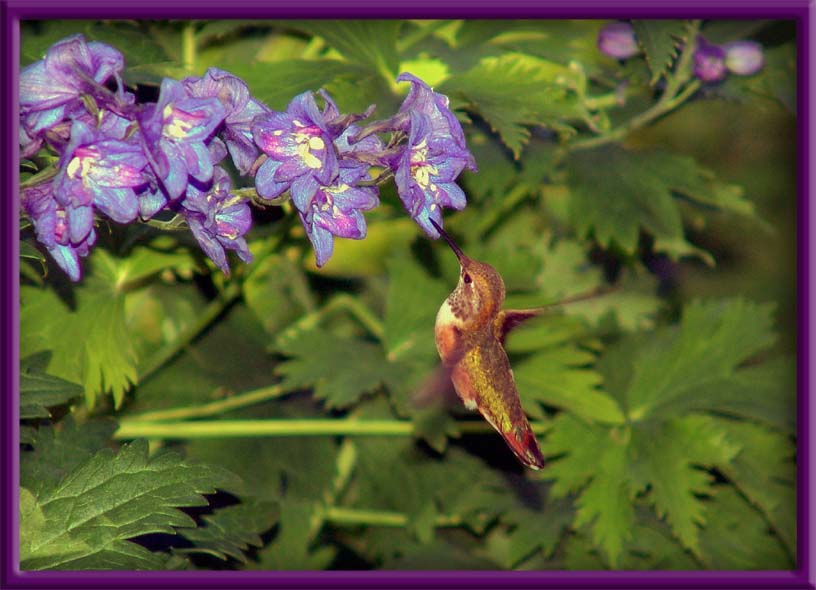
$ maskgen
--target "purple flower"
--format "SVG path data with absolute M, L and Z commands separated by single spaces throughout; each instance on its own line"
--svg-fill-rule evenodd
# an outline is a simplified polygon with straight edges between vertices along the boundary
M 256 177 L 256 190 L 260 196 L 268 199 L 273 198 L 289 190 L 299 209 L 305 208 L 320 186 L 331 185 L 338 173 L 338 161 L 332 142 L 334 138 L 327 127 L 326 118 L 330 107 L 323 114 L 319 111 L 311 92 L 306 92 L 292 99 L 285 113 L 271 112 L 258 118 L 252 126 L 254 141 L 269 158 L 258 169 Z
M 397 81 L 408 81 L 412 84 L 409 93 L 400 108 L 398 116 L 402 115 L 405 122 L 401 127 L 403 131 L 413 132 L 414 122 L 412 115 L 418 113 L 427 117 L 429 128 L 425 137 L 432 152 L 449 152 L 456 157 L 464 157 L 467 161 L 466 167 L 473 171 L 477 170 L 474 158 L 468 150 L 461 125 L 449 108 L 449 101 L 447 96 L 434 92 L 424 81 L 409 73 L 403 73 L 398 76 Z
M 366 222 L 361 212 L 372 209 L 378 205 L 377 189 L 373 187 L 355 186 L 358 182 L 367 176 L 367 167 L 349 166 L 340 168 L 337 179 L 329 186 L 319 186 L 310 201 L 300 206 L 294 200 L 307 234 L 315 249 L 316 264 L 319 268 L 328 261 L 333 251 L 334 236 L 356 239 L 363 239 L 366 234 Z
M 133 102 L 134 96 L 124 92 L 120 74 L 124 66 L 124 59 L 120 52 L 105 44 L 96 42 L 87 43 L 80 34 L 59 41 L 49 48 L 45 58 L 28 66 L 20 72 L 20 107 L 21 121 L 31 137 L 69 118 L 88 112 L 81 95 L 91 95 L 99 106 L 107 109 L 120 110 Z M 118 90 L 114 94 L 104 85 L 111 77 L 116 80 Z
M 135 188 L 147 183 L 143 170 L 147 165 L 147 160 L 140 146 L 116 139 L 110 139 L 98 130 L 92 129 L 78 119 L 71 127 L 71 139 L 59 162 L 59 172 L 54 180 L 54 194 L 59 204 L 65 208 L 70 224 L 70 242 L 77 243 L 84 239 L 92 229 L 94 206 L 117 222 L 126 223 L 134 220 L 139 212 Z
M 706 83 L 719 81 L 724 79 L 727 74 L 724 49 L 720 46 L 708 43 L 704 38 L 698 36 L 697 45 L 693 58 L 694 62 L 694 73 L 697 78 Z
M 215 167 L 211 181 L 202 186 L 194 181 L 189 183 L 185 197 L 180 203 L 180 212 L 184 217 L 197 241 L 207 256 L 228 276 L 229 270 L 225 250 L 234 250 L 243 261 L 248 262 L 252 261 L 252 255 L 243 236 L 250 228 L 252 221 L 250 208 L 243 199 L 230 193 L 231 185 L 229 175 L 221 167 Z
M 453 138 L 449 138 L 446 144 L 443 138 L 433 136 L 430 117 L 419 113 L 411 113 L 409 141 L 404 150 L 395 160 L 392 165 L 395 170 L 395 180 L 399 195 L 407 211 L 429 236 L 437 238 L 439 234 L 428 219 L 432 219 L 442 226 L 441 207 L 463 209 L 466 205 L 466 198 L 463 191 L 454 181 L 465 167 L 475 169 L 471 154 L 457 145 Z
M 738 41 L 726 44 L 723 48 L 725 52 L 725 63 L 728 70 L 733 73 L 739 75 L 752 75 L 758 72 L 764 65 L 764 59 L 763 50 L 761 44 L 751 41 Z
M 213 172 L 213 162 L 207 143 L 214 131 L 226 116 L 226 109 L 216 97 L 196 98 L 188 96 L 182 84 L 175 80 L 163 79 L 158 103 L 149 105 L 139 115 L 140 127 L 158 176 L 171 201 L 184 194 L 190 176 L 203 184 L 211 180 Z
M 80 240 L 71 240 L 71 233 L 70 221 L 67 210 L 58 204 L 52 191 L 53 183 L 44 183 L 24 189 L 21 194 L 21 204 L 23 209 L 32 221 L 38 241 L 43 244 L 57 263 L 69 276 L 74 281 L 78 281 L 81 276 L 81 269 L 79 263 L 79 256 L 87 256 L 96 239 L 96 234 L 93 228 Z
M 640 51 L 632 25 L 625 22 L 616 22 L 605 25 L 599 32 L 597 42 L 599 50 L 606 55 L 618 59 L 626 59 L 635 55 Z
M 226 116 L 224 120 L 223 137 L 232 159 L 241 174 L 247 174 L 258 155 L 258 150 L 253 140 L 251 128 L 252 121 L 256 116 L 270 112 L 267 107 L 251 97 L 249 89 L 242 80 L 225 71 L 211 66 L 202 78 L 187 77 L 182 82 L 191 96 L 202 98 L 207 97 L 217 97 L 226 109 Z

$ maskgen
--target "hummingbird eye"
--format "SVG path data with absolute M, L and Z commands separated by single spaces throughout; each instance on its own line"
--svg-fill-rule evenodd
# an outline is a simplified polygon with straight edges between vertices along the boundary
M 473 281 L 472 280 L 469 274 L 464 272 L 463 279 L 465 283 L 465 284 L 469 284 Z

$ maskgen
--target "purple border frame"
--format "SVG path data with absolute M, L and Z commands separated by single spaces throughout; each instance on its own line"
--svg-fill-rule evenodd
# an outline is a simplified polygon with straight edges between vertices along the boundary
M 816 513 L 810 500 L 816 492 L 813 433 L 807 427 L 816 424 L 816 405 L 813 401 L 816 355 L 812 342 L 816 321 L 811 309 L 816 279 L 813 267 L 816 236 L 807 230 L 816 226 L 816 209 L 809 201 L 816 193 L 813 173 L 816 121 L 813 117 L 816 43 L 813 38 L 816 22 L 816 0 L 671 0 L 657 4 L 655 0 L 624 0 L 613 3 L 600 0 L 559 0 L 545 4 L 522 0 L 505 0 L 491 4 L 481 0 L 419 0 L 395 6 L 372 0 L 313 0 L 309 3 L 287 0 L 272 5 L 243 0 L 217 3 L 213 0 L 142 0 L 139 5 L 88 0 L 66 3 L 56 0 L 0 0 L 0 46 L 2 50 L 2 92 L 3 144 L 7 157 L 0 160 L 6 198 L 0 199 L 2 211 L 2 276 L 0 328 L 5 346 L 0 385 L 3 425 L 3 482 L 0 491 L 3 527 L 0 560 L 0 588 L 201 588 L 399 588 L 434 587 L 479 589 L 494 588 L 696 588 L 773 589 L 816 588 Z M 798 64 L 797 112 L 798 116 L 797 155 L 798 195 L 797 238 L 798 397 L 797 402 L 798 459 L 798 569 L 790 571 L 610 572 L 451 572 L 344 572 L 22 572 L 18 571 L 18 401 L 19 345 L 18 229 L 17 167 L 8 155 L 17 153 L 17 84 L 19 57 L 19 21 L 24 19 L 169 18 L 183 19 L 282 18 L 623 18 L 636 16 L 643 18 L 755 18 L 794 19 L 797 24 Z

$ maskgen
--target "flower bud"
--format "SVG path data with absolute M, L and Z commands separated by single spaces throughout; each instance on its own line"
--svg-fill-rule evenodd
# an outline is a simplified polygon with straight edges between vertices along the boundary
M 697 41 L 697 47 L 694 54 L 694 75 L 703 82 L 714 82 L 722 80 L 726 77 L 727 71 L 725 60 L 725 51 L 722 47 L 709 43 L 701 37 Z
M 601 52 L 611 57 L 618 59 L 625 59 L 636 55 L 640 50 L 635 37 L 635 33 L 633 28 L 629 23 L 621 22 L 606 24 L 599 32 L 598 37 L 598 47 Z
M 729 43 L 724 46 L 726 67 L 731 72 L 738 75 L 752 75 L 758 72 L 764 66 L 764 57 L 762 47 L 759 43 L 751 41 L 738 41 Z

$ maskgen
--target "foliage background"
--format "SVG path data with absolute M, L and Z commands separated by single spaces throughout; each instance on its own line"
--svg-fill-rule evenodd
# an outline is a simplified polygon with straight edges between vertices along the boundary
M 481 172 L 462 176 L 470 206 L 446 217 L 447 226 L 471 256 L 492 263 L 506 278 L 509 306 L 540 305 L 611 282 L 620 287 L 608 296 L 566 307 L 516 331 L 507 342 L 519 389 L 551 464 L 539 473 L 524 471 L 491 428 L 455 403 L 418 409 L 411 397 L 437 364 L 432 337 L 434 314 L 456 281 L 456 261 L 445 247 L 427 241 L 401 209 L 393 187 L 382 191 L 383 206 L 368 214 L 369 236 L 361 242 L 340 240 L 330 264 L 317 272 L 308 242 L 289 207 L 254 210 L 253 264 L 234 263 L 229 280 L 205 261 L 189 234 L 99 221 L 101 238 L 82 283 L 72 286 L 38 250 L 24 219 L 21 228 L 21 555 L 23 568 L 451 569 L 789 569 L 795 567 L 795 42 L 792 22 L 635 22 L 646 55 L 619 63 L 596 50 L 597 21 L 232 21 L 203 22 L 24 22 L 21 65 L 40 58 L 51 43 L 74 32 L 111 44 L 127 56 L 126 81 L 144 97 L 154 96 L 161 76 L 180 78 L 216 65 L 245 79 L 255 96 L 279 110 L 298 92 L 326 87 L 344 112 L 360 111 L 373 102 L 384 117 L 400 103 L 395 75 L 408 69 L 448 95 L 462 120 Z M 767 64 L 758 75 L 703 88 L 691 78 L 680 48 L 698 26 L 713 43 L 752 37 L 765 45 Z

